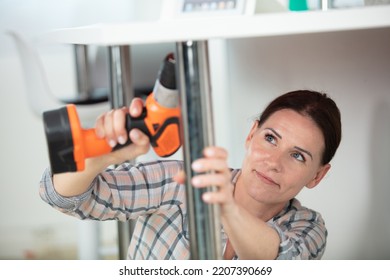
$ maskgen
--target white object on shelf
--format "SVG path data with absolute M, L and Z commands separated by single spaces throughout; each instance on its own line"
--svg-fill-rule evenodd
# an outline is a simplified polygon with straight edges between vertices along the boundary
M 256 0 L 188 0 L 163 0 L 162 10 L 161 15 L 161 19 L 185 18 L 189 18 L 193 17 L 197 18 L 202 17 L 212 17 L 246 15 L 253 14 L 255 9 Z
M 370 5 L 381 5 L 390 4 L 390 0 L 365 0 L 364 3 L 365 1 L 365 5 L 369 6 Z
M 287 12 L 288 10 L 288 0 L 257 0 L 255 6 L 255 13 L 263 13 L 282 12 Z
M 333 0 L 331 4 L 331 8 L 344 8 L 355 7 L 359 7 L 364 6 L 365 2 L 364 0 Z

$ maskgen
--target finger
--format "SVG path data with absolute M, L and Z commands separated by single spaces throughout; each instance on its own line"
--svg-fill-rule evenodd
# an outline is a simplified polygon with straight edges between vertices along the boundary
M 131 102 L 129 109 L 129 112 L 132 117 L 139 117 L 141 115 L 144 105 L 144 103 L 142 99 L 140 98 L 134 98 Z
M 229 169 L 228 168 L 227 161 L 224 159 L 218 159 L 212 158 L 210 159 L 206 158 L 202 158 L 193 162 L 191 166 L 194 171 L 197 172 L 202 172 L 213 171 L 226 173 Z
M 219 192 L 207 192 L 202 195 L 203 202 L 210 204 L 224 204 L 229 201 L 231 200 L 231 199 L 227 193 Z
M 95 132 L 98 138 L 103 139 L 105 137 L 104 124 L 104 120 L 105 114 L 101 114 L 97 119 L 95 123 Z
M 192 185 L 197 188 L 201 188 L 205 187 L 214 186 L 223 187 L 229 184 L 229 178 L 225 174 L 217 173 L 208 173 L 210 174 L 205 174 L 194 176 L 191 180 Z
M 116 146 L 117 142 L 117 138 L 115 134 L 113 123 L 113 118 L 114 110 L 110 110 L 112 111 L 107 112 L 104 118 L 104 130 L 105 136 L 109 145 L 112 147 Z
M 206 147 L 203 152 L 204 156 L 208 158 L 215 158 L 226 159 L 228 158 L 228 154 L 227 150 L 221 147 L 211 146 L 210 147 Z
M 119 153 L 124 151 L 126 154 L 125 158 L 130 158 L 132 159 L 144 154 L 145 154 L 149 151 L 150 147 L 149 138 L 139 130 L 137 129 L 132 129 L 129 134 L 130 139 L 132 143 L 132 144 L 125 148 L 117 150 L 116 152 Z
M 148 137 L 140 130 L 135 128 L 136 129 L 132 129 L 129 134 L 130 140 L 131 140 L 133 144 L 141 146 L 149 146 L 150 142 Z
M 119 144 L 123 144 L 122 145 L 126 143 L 128 137 L 126 128 L 125 126 L 127 109 L 124 107 L 122 108 L 114 111 L 113 116 L 113 126 L 114 132 L 116 136 L 116 140 Z

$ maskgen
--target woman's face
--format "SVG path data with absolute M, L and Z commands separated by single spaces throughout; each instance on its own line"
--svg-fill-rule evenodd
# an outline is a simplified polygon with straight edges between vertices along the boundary
M 322 133 L 313 120 L 294 111 L 289 109 L 283 109 L 272 114 L 264 123 L 261 127 L 257 127 L 258 121 L 254 124 L 246 140 L 246 153 L 242 168 L 242 173 L 240 180 L 248 195 L 257 202 L 275 204 L 284 203 L 297 195 L 300 190 L 304 187 L 312 188 L 318 184 L 330 168 L 329 163 L 325 166 L 321 165 L 321 159 L 324 148 L 324 139 Z

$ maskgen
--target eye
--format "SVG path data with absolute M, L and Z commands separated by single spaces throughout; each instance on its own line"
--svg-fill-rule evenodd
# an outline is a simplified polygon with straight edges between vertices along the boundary
M 294 152 L 293 154 L 292 152 L 292 157 L 296 159 L 301 162 L 306 162 L 306 160 L 304 156 L 300 153 L 298 152 Z
M 275 145 L 276 143 L 276 138 L 271 134 L 266 134 L 265 137 L 264 137 L 267 142 L 271 142 L 270 143 Z

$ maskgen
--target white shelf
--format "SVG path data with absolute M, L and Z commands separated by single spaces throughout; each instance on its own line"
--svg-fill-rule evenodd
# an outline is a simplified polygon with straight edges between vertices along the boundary
M 286 12 L 263 14 L 259 14 L 252 16 L 238 16 L 215 18 L 194 18 L 144 22 L 136 22 L 109 24 L 104 23 L 79 27 L 53 30 L 44 36 L 51 42 L 77 44 L 116 45 L 127 45 L 172 42 L 176 42 L 192 40 L 205 40 L 219 38 L 243 38 L 297 34 L 354 30 L 390 27 L 390 5 L 385 6 L 376 6 L 338 10 L 299 12 Z

